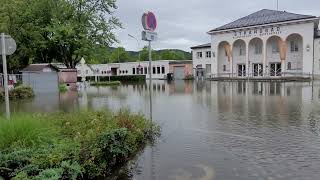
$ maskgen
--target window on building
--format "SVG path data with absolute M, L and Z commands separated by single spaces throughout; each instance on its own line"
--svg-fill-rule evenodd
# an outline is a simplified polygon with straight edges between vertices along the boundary
M 287 69 L 290 70 L 291 70 L 291 62 L 288 62 L 287 65 Z
M 202 52 L 197 52 L 197 57 L 198 59 L 202 58 Z
M 295 41 L 290 41 L 290 48 L 291 52 L 298 52 L 299 51 L 299 47 L 297 42 Z
M 157 74 L 160 74 L 160 67 L 157 67 Z
M 153 67 L 153 74 L 156 74 L 156 67 Z
M 90 73 L 88 72 L 90 71 L 86 70 L 86 74 Z
M 273 42 L 272 45 L 272 53 L 274 54 L 279 53 L 279 47 L 277 42 Z
M 211 58 L 211 51 L 206 51 L 206 58 Z
M 144 67 L 144 74 L 147 74 L 148 70 L 147 71 L 147 67 Z
M 135 74 L 135 68 L 132 68 L 132 74 Z
M 162 74 L 165 74 L 165 67 L 164 66 L 160 67 L 162 68 Z
M 228 56 L 228 53 L 226 49 L 225 52 L 225 56 Z
M 223 71 L 226 71 L 226 65 L 223 65 Z
M 255 54 L 262 54 L 262 44 L 255 44 Z
M 141 74 L 141 72 L 139 68 L 136 68 L 137 74 Z
M 245 46 L 241 45 L 239 47 L 239 56 L 243 56 L 245 53 L 244 54 L 245 49 L 244 51 L 244 47 Z

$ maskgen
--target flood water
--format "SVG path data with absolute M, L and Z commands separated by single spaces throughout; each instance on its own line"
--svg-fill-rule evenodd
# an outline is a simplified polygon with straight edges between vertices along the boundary
M 241 179 L 245 180 L 268 179 L 320 179 L 320 82 L 308 83 L 289 82 L 285 83 L 271 82 L 191 82 L 177 81 L 169 84 L 164 81 L 154 81 L 152 87 L 152 106 L 153 120 L 159 123 L 162 129 L 162 134 L 154 146 L 147 147 L 136 160 L 136 164 L 125 179 L 160 180 L 182 180 Z M 11 110 L 15 112 L 38 112 L 71 111 L 82 109 L 100 109 L 107 108 L 113 110 L 128 108 L 135 112 L 141 112 L 150 115 L 150 98 L 147 84 L 140 84 L 136 85 L 123 85 L 119 87 L 90 87 L 84 92 L 70 92 L 64 95 L 54 94 L 38 94 L 34 100 L 19 101 L 11 103 Z M 4 110 L 3 103 L 1 109 L 2 114 Z

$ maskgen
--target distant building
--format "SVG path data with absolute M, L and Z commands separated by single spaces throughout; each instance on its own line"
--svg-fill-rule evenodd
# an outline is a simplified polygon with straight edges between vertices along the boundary
M 75 90 L 76 90 L 77 75 L 77 71 L 74 69 L 59 68 L 51 64 L 33 64 L 29 65 L 21 71 L 23 84 L 24 85 L 32 87 L 35 92 L 37 93 L 58 92 L 59 92 L 59 83 L 65 83 L 70 89 Z
M 294 76 L 303 77 L 320 76 L 320 43 L 318 26 L 319 24 L 319 18 L 315 16 L 296 14 L 283 11 L 279 11 L 263 9 L 240 19 L 209 31 L 208 33 L 211 37 L 211 42 L 208 44 L 192 47 L 194 72 L 198 76 L 206 76 L 214 78 L 218 77 L 247 78 L 248 76 L 252 78 L 277 78 Z
M 140 62 L 127 62 L 121 63 L 99 64 L 86 64 L 82 68 L 80 64 L 76 68 L 78 77 L 81 77 L 84 72 L 86 77 L 97 77 L 120 76 L 126 76 L 145 75 L 148 80 L 149 76 L 149 61 L 142 61 Z M 192 60 L 159 60 L 157 61 L 152 61 L 151 75 L 153 79 L 166 79 L 168 73 L 173 73 L 176 80 L 177 79 L 184 79 L 193 74 L 192 64 Z M 61 68 L 66 67 L 62 64 L 57 64 L 55 65 Z

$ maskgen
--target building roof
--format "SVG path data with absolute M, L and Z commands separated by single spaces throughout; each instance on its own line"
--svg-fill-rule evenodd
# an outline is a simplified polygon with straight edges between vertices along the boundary
M 265 9 L 261 10 L 244 17 L 232 22 L 212 30 L 208 33 L 212 32 L 231 29 L 247 27 L 261 25 L 267 24 L 284 22 L 288 21 L 299 20 L 307 19 L 316 18 L 316 16 L 306 15 L 297 14 L 284 11 L 280 11 Z
M 203 44 L 196 46 L 191 47 L 191 49 L 195 49 L 204 48 L 210 48 L 211 47 L 211 43 L 205 43 L 207 44 Z
M 46 64 L 48 63 L 44 64 L 31 64 L 27 66 L 27 67 L 20 71 L 23 72 L 36 72 L 43 71 L 43 69 L 48 68 L 52 69 L 56 71 L 58 71 L 60 70 L 56 67 L 50 64 Z

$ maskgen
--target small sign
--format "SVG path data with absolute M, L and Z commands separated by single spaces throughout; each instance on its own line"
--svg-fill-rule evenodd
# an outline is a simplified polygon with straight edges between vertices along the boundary
M 149 31 L 154 32 L 156 30 L 157 26 L 157 21 L 156 17 L 153 12 L 146 12 L 148 13 L 144 13 L 142 17 L 142 25 L 144 29 Z
M 11 37 L 11 36 L 7 35 L 5 37 L 5 54 L 7 55 L 11 55 L 15 52 L 17 47 L 16 44 L 15 40 Z M 0 55 L 2 55 L 2 44 L 0 41 Z
M 157 33 L 156 32 L 146 31 L 142 31 L 142 40 L 147 41 L 156 41 L 157 39 Z

